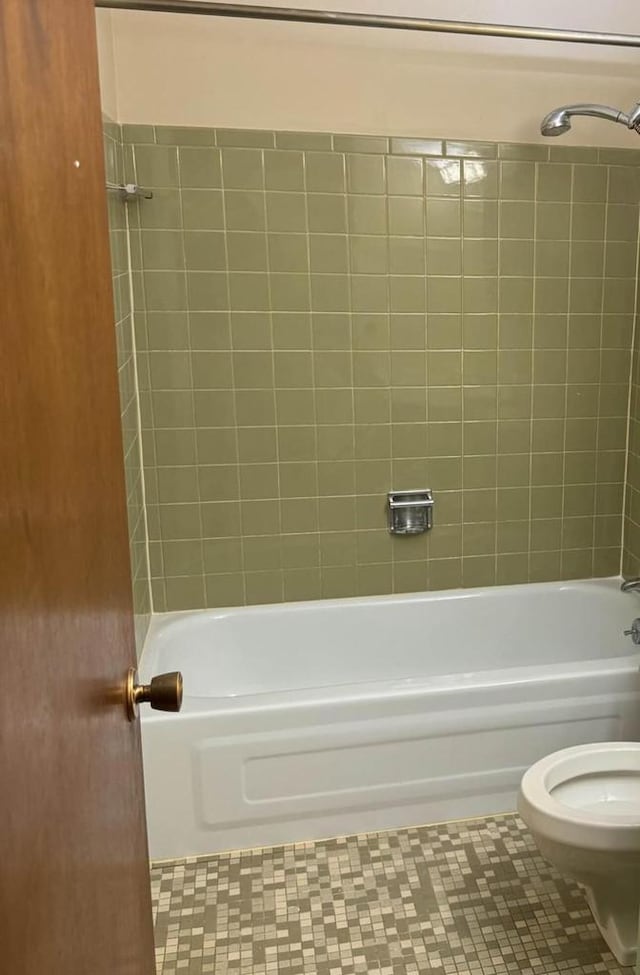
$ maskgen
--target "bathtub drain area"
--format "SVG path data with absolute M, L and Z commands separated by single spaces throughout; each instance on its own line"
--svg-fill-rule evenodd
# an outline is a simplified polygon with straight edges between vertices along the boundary
M 522 821 L 514 814 L 470 821 L 355 835 L 350 837 L 166 862 L 152 866 L 152 883 L 158 975 L 364 975 L 372 972 L 381 975 L 504 975 L 517 972 L 526 975 L 628 975 L 630 969 L 620 967 L 601 938 L 578 885 L 561 877 L 539 854 Z

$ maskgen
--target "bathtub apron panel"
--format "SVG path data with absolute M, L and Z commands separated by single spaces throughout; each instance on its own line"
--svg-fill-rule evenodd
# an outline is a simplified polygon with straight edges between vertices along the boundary
M 561 592 L 582 595 L 585 607 L 601 596 L 600 612 L 610 620 L 610 647 L 566 647 L 565 659 L 539 666 L 531 662 L 530 650 L 519 656 L 517 642 L 483 657 L 487 665 L 511 653 L 513 666 L 452 674 L 415 672 L 403 679 L 369 680 L 365 669 L 360 682 L 340 683 L 330 674 L 324 687 L 303 687 L 221 696 L 189 694 L 189 678 L 185 674 L 186 706 L 181 716 L 147 715 L 142 722 L 151 857 L 163 859 L 471 817 L 514 810 L 519 780 L 528 766 L 553 750 L 591 741 L 639 738 L 640 684 L 637 661 L 620 632 L 634 606 L 608 582 L 509 588 L 541 590 L 551 605 Z M 200 691 L 215 680 L 216 631 L 209 619 L 210 658 L 198 682 L 191 681 L 191 690 Z M 409 597 L 422 613 L 425 634 L 438 611 L 438 602 L 455 594 Z M 344 600 L 339 610 L 351 609 L 356 629 L 358 610 L 376 600 Z M 157 632 L 156 651 L 171 626 L 185 621 L 181 613 Z M 233 660 L 226 660 L 223 667 L 227 684 L 232 680 Z M 457 607 L 462 615 L 468 602 L 461 598 Z M 176 649 L 171 669 L 181 667 Z M 423 652 L 415 648 L 416 669 Z M 377 601 L 391 609 L 393 600 Z M 286 633 L 286 610 L 280 624 Z M 289 654 L 300 653 L 292 642 Z M 241 645 L 229 652 L 242 655 Z

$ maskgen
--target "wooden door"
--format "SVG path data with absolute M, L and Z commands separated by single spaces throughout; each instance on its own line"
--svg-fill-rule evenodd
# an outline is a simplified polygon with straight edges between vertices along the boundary
M 17 975 L 151 975 L 154 963 L 139 727 L 127 721 L 123 702 L 123 678 L 135 659 L 108 241 L 94 15 L 92 0 L 0 0 L 0 956 L 0 971 Z

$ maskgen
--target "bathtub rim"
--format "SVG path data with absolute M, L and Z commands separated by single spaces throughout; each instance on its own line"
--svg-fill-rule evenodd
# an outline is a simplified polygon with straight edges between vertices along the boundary
M 528 687 L 532 690 L 552 681 L 571 681 L 637 673 L 640 667 L 640 650 L 615 657 L 567 661 L 549 664 L 480 669 L 444 675 L 343 682 L 336 681 L 321 685 L 223 695 L 185 695 L 182 712 L 183 717 L 215 712 L 221 714 L 262 711 L 285 707 L 295 709 L 346 700 L 364 702 L 389 698 L 436 698 L 452 691 L 464 692 L 478 689 Z M 438 601 L 443 598 L 468 599 L 501 592 L 524 593 L 581 589 L 620 593 L 621 576 L 604 578 L 429 591 L 410 593 L 264 604 L 236 607 L 207 608 L 154 614 L 139 663 L 141 679 L 146 681 L 157 671 L 156 660 L 160 649 L 157 638 L 182 620 L 205 616 L 213 621 L 239 614 L 268 615 L 319 607 L 368 606 L 373 604 Z M 144 709 L 144 722 L 166 720 L 166 716 Z
M 488 586 L 482 587 L 461 587 L 375 595 L 297 600 L 218 607 L 203 607 L 194 609 L 153 612 L 140 657 L 141 662 L 153 638 L 173 624 L 195 616 L 206 615 L 212 618 L 224 618 L 238 614 L 257 615 L 266 611 L 271 615 L 283 610 L 296 611 L 321 606 L 329 608 L 352 605 L 359 606 L 391 602 L 437 601 L 442 598 L 468 599 L 498 592 L 526 593 L 550 590 L 560 591 L 577 587 L 603 589 L 625 595 L 634 595 L 634 591 L 622 594 L 620 587 L 624 580 L 621 575 L 612 576 Z

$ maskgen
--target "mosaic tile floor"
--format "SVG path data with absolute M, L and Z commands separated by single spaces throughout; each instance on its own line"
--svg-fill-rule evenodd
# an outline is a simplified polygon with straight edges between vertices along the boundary
M 511 815 L 372 834 L 159 864 L 152 871 L 158 974 L 216 975 L 416 975 L 502 975 L 516 972 L 525 975 L 584 975 L 590 973 L 630 975 L 631 969 L 619 967 L 599 935 L 578 886 L 565 880 L 541 858 L 519 817 Z

